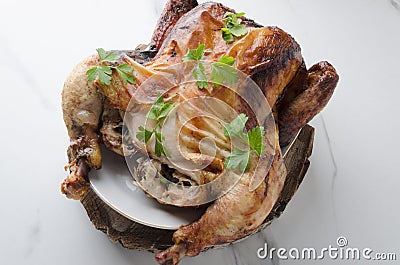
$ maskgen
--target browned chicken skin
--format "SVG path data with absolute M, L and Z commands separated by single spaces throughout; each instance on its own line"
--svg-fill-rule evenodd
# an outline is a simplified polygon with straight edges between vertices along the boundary
M 125 111 L 132 96 L 140 85 L 148 78 L 158 71 L 173 64 L 181 62 L 188 49 L 195 49 L 200 42 L 206 45 L 204 60 L 215 63 L 222 55 L 230 55 L 236 58 L 234 67 L 240 70 L 252 78 L 262 90 L 270 106 L 274 109 L 277 127 L 275 143 L 271 144 L 274 157 L 271 168 L 261 184 L 254 190 L 249 189 L 250 173 L 244 175 L 236 186 L 226 194 L 216 200 L 199 220 L 176 231 L 173 238 L 175 245 L 155 256 L 159 264 L 177 264 L 183 256 L 196 256 L 201 251 L 213 246 L 229 243 L 253 233 L 265 219 L 279 196 L 286 175 L 279 144 L 286 145 L 302 127 L 326 105 L 339 79 L 334 68 L 326 62 L 318 63 L 307 71 L 299 46 L 291 36 L 277 27 L 262 27 L 250 19 L 242 18 L 248 30 L 247 34 L 231 43 L 224 42 L 220 29 L 224 26 L 223 19 L 225 12 L 235 12 L 221 4 L 207 3 L 197 6 L 197 2 L 192 0 L 169 0 L 153 34 L 150 49 L 144 52 L 130 51 L 120 60 L 133 66 L 137 85 L 124 84 L 115 71 L 112 76 L 112 83 L 109 87 L 98 83 L 87 83 L 86 71 L 97 63 L 98 57 L 92 56 L 80 63 L 73 71 L 65 83 L 63 94 L 63 106 L 64 118 L 71 140 L 71 145 L 68 150 L 70 175 L 62 184 L 62 191 L 70 198 L 81 199 L 89 187 L 87 175 L 91 168 L 98 168 L 102 165 L 99 147 L 100 138 L 114 152 L 122 154 L 120 129 L 121 121 L 120 110 Z M 103 128 L 99 128 L 99 121 L 104 103 Z M 99 138 L 99 130 L 103 137 Z
M 184 1 L 180 0 L 169 0 L 166 4 L 155 29 L 152 36 L 151 41 L 149 48 L 151 50 L 158 51 L 171 31 L 179 19 L 186 13 L 198 5 L 197 0 L 188 0 Z
M 71 142 L 67 152 L 68 154 L 69 164 L 65 167 L 70 172 L 68 176 L 61 185 L 61 190 L 68 198 L 75 199 L 81 199 L 89 188 L 88 175 L 91 168 L 97 169 L 101 168 L 102 159 L 99 144 L 102 138 L 108 148 L 122 155 L 121 138 L 115 130 L 119 126 L 120 118 L 111 104 L 107 100 L 107 105 L 102 117 L 100 117 L 103 111 L 103 97 L 94 84 L 87 81 L 86 71 L 98 63 L 98 55 L 92 55 L 82 61 L 75 67 L 67 78 L 64 85 L 62 95 L 62 106 L 64 119 Z M 151 51 L 125 51 L 128 56 L 139 63 L 144 63 L 152 58 L 159 47 L 180 17 L 186 12 L 198 4 L 193 0 L 170 0 L 167 5 L 159 21 L 153 34 L 152 41 L 153 46 Z M 101 130 L 102 137 L 99 137 L 99 131 L 100 119 L 103 119 L 103 126 Z
M 253 192 L 248 189 L 251 181 L 250 174 L 246 173 L 242 176 L 239 182 L 225 195 L 217 200 L 210 206 L 199 220 L 186 226 L 181 227 L 174 233 L 173 238 L 175 245 L 168 249 L 157 254 L 156 259 L 157 263 L 165 265 L 170 264 L 176 265 L 185 256 L 196 256 L 202 251 L 213 246 L 226 244 L 242 238 L 251 234 L 260 226 L 271 210 L 278 198 L 286 177 L 286 169 L 283 163 L 282 156 L 278 142 L 278 137 L 276 137 L 276 150 L 273 163 L 267 175 L 262 183 Z
M 339 77 L 334 67 L 327 62 L 321 62 L 314 65 L 308 70 L 303 84 L 304 90 L 296 96 L 289 102 L 279 110 L 279 116 L 280 142 L 281 146 L 287 145 L 295 136 L 300 129 L 325 107 L 332 95 L 337 84 Z
M 139 85 L 154 73 L 174 64 L 181 63 L 183 57 L 189 49 L 196 49 L 199 43 L 204 43 L 206 48 L 204 61 L 216 62 L 222 55 L 234 56 L 236 60 L 234 67 L 251 77 L 262 89 L 269 103 L 273 107 L 288 83 L 292 80 L 303 61 L 300 47 L 290 35 L 276 27 L 269 27 L 259 28 L 252 20 L 247 20 L 248 31 L 247 35 L 231 43 L 227 43 L 222 37 L 220 30 L 224 25 L 222 21 L 225 13 L 232 10 L 218 3 L 209 2 L 198 6 L 189 12 L 182 16 L 164 42 L 156 56 L 143 67 L 132 65 L 133 61 L 126 58 L 124 62 L 130 64 L 138 70 L 135 76 L 138 85 L 123 84 L 118 75 L 114 73 L 112 83 L 109 87 L 98 83 L 101 92 L 110 100 L 111 104 L 123 110 L 127 107 L 132 95 Z
M 103 101 L 101 96 L 93 84 L 87 81 L 86 71 L 96 64 L 98 60 L 97 56 L 90 56 L 75 67 L 65 83 L 62 95 L 62 105 L 65 123 L 67 127 L 70 139 L 70 145 L 68 149 L 68 154 L 69 164 L 67 168 L 70 172 L 68 178 L 62 183 L 61 188 L 62 191 L 68 198 L 79 199 L 85 194 L 89 187 L 87 176 L 90 168 L 100 169 L 102 163 L 99 142 L 100 144 L 98 133 L 99 119 L 101 114 Z

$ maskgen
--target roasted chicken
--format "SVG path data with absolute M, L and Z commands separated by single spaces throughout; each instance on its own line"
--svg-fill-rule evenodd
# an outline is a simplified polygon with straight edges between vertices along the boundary
M 88 173 L 91 168 L 97 169 L 101 167 L 100 142 L 104 142 L 106 147 L 121 155 L 126 148 L 122 133 L 122 118 L 134 109 L 136 119 L 129 119 L 137 127 L 144 120 L 159 90 L 143 89 L 147 81 L 164 72 L 172 66 L 182 63 L 182 59 L 189 49 L 196 49 L 199 43 L 204 44 L 206 48 L 203 60 L 210 63 L 215 62 L 223 55 L 234 57 L 235 61 L 233 67 L 245 74 L 259 86 L 270 108 L 266 111 L 264 123 L 272 117 L 275 125 L 266 128 L 266 155 L 257 159 L 258 165 L 266 170 L 260 175 L 252 165 L 238 180 L 226 194 L 217 197 L 198 221 L 178 229 L 173 236 L 174 246 L 156 255 L 157 262 L 161 264 L 177 264 L 183 256 L 194 256 L 208 248 L 233 242 L 253 233 L 262 224 L 278 198 L 286 176 L 280 147 L 289 143 L 301 127 L 321 111 L 331 97 L 338 80 L 335 69 L 327 62 L 318 63 L 307 70 L 298 44 L 289 34 L 276 27 L 264 27 L 245 17 L 242 22 L 247 28 L 247 34 L 228 43 L 224 39 L 220 30 L 225 26 L 224 15 L 228 12 L 236 12 L 218 3 L 208 3 L 197 5 L 196 1 L 184 0 L 169 0 L 155 30 L 150 45 L 145 49 L 121 52 L 120 63 L 125 63 L 134 68 L 135 84 L 124 83 L 119 73 L 113 70 L 110 85 L 96 81 L 92 83 L 87 81 L 86 71 L 100 62 L 98 56 L 92 55 L 78 64 L 67 79 L 63 91 L 63 113 L 71 142 L 68 152 L 70 174 L 61 186 L 62 192 L 70 198 L 81 199 L 89 188 Z M 223 162 L 229 154 L 229 141 L 215 129 L 219 126 L 202 118 L 186 126 L 182 136 L 177 133 L 180 142 L 190 150 L 185 157 L 200 165 L 208 162 L 209 166 L 199 171 L 182 170 L 164 156 L 157 156 L 155 150 L 132 137 L 129 142 L 134 149 L 147 154 L 151 160 L 140 160 L 137 171 L 147 182 L 155 180 L 157 174 L 170 174 L 184 178 L 191 185 L 201 185 L 219 178 L 219 174 L 225 169 Z M 205 95 L 226 100 L 231 107 L 250 116 L 248 125 L 251 129 L 260 122 L 248 110 L 250 106 L 245 104 L 237 97 L 228 93 L 224 94 L 224 86 L 218 92 L 200 90 L 194 84 L 181 87 L 175 85 L 164 91 L 164 100 L 168 102 L 182 102 L 194 97 Z M 202 154 L 197 146 L 204 135 L 212 135 L 216 141 L 216 154 L 212 159 Z M 192 198 L 184 193 L 168 190 L 169 197 L 173 194 L 183 206 L 188 199 L 194 201 L 208 195 L 198 194 Z M 176 117 L 196 110 L 189 107 L 175 110 Z M 252 186 L 254 175 L 261 180 Z M 157 170 L 152 173 L 147 169 L 153 165 Z

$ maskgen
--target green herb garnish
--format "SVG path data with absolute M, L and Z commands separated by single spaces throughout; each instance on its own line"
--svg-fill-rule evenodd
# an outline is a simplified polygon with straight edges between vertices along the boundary
M 96 49 L 100 59 L 96 66 L 93 67 L 86 72 L 88 81 L 92 82 L 98 78 L 100 83 L 106 85 L 110 85 L 111 81 L 112 70 L 115 69 L 118 73 L 124 83 L 136 84 L 134 76 L 132 75 L 133 67 L 125 63 L 117 66 L 101 65 L 101 64 L 106 62 L 109 63 L 115 63 L 121 58 L 118 54 L 112 51 L 107 53 L 103 48 Z
M 225 80 L 227 84 L 233 84 L 237 82 L 238 80 L 238 73 L 236 69 L 232 67 L 231 67 L 234 63 L 235 62 L 235 58 L 228 56 L 223 55 L 218 61 L 212 64 L 212 70 L 210 74 L 210 79 L 218 88 Z
M 197 81 L 196 80 L 196 85 L 201 89 L 206 88 L 210 87 L 209 86 L 206 74 L 204 65 L 200 62 L 198 62 L 197 66 L 194 68 L 192 74 Z
M 229 123 L 224 126 L 224 135 L 227 136 L 233 137 L 237 137 L 243 140 L 246 140 L 245 136 L 247 136 L 242 132 L 244 132 L 245 124 L 247 123 L 248 119 L 248 118 L 244 113 L 240 114 L 233 120 Z
M 218 61 L 212 64 L 212 70 L 210 74 L 210 79 L 215 86 L 219 87 L 225 80 L 227 84 L 232 84 L 238 81 L 238 74 L 236 69 L 231 66 L 235 63 L 235 58 L 230 56 L 223 55 Z M 197 65 L 195 67 L 192 72 L 193 77 L 197 80 L 196 85 L 201 89 L 209 87 L 208 79 L 205 70 L 204 64 L 200 61 L 204 55 L 205 45 L 199 43 L 197 49 L 193 50 L 189 49 L 182 59 L 184 61 L 191 61 L 189 60 L 197 61 Z
M 227 42 L 229 43 L 234 41 L 234 37 L 240 37 L 247 34 L 247 30 L 245 25 L 241 24 L 242 20 L 243 19 L 238 18 L 244 16 L 245 13 L 242 12 L 235 14 L 231 12 L 226 12 L 224 15 L 225 28 L 221 28 L 222 34 L 223 39 Z
M 172 109 L 174 107 L 174 103 L 165 103 L 161 94 L 158 94 L 156 101 L 153 104 L 146 116 L 146 117 L 150 119 L 155 120 L 159 123 L 165 118 Z
M 202 62 L 200 62 L 200 61 L 204 55 L 205 45 L 199 43 L 197 49 L 191 50 L 193 49 L 189 49 L 182 59 L 184 62 L 187 61 L 194 60 L 192 61 L 197 61 L 197 66 L 193 69 L 192 73 L 193 77 L 197 80 L 196 83 L 197 87 L 202 89 L 204 88 L 208 88 L 209 84 L 208 85 L 207 77 L 205 73 L 205 68 Z
M 204 55 L 205 48 L 205 44 L 202 44 L 198 43 L 198 45 L 197 49 L 191 50 L 190 48 L 188 51 L 183 57 L 182 60 L 184 61 L 188 61 L 192 60 L 196 61 L 200 61 Z
M 232 170 L 238 168 L 239 172 L 243 173 L 250 168 L 249 160 L 251 153 L 255 153 L 259 157 L 262 155 L 266 147 L 263 143 L 264 143 L 265 139 L 264 132 L 264 127 L 258 126 L 246 133 L 244 131 L 248 118 L 245 114 L 241 113 L 233 120 L 224 126 L 224 136 L 236 137 L 241 140 L 245 143 L 248 149 L 244 150 L 234 147 L 229 157 L 225 161 L 225 167 Z
M 155 127 L 151 130 L 146 130 L 143 126 L 139 126 L 139 130 L 136 134 L 136 138 L 141 142 L 146 143 L 150 140 L 153 135 L 155 135 L 155 153 L 159 158 L 163 154 L 169 158 L 169 153 L 163 145 L 162 143 L 165 139 L 163 135 L 157 129 L 160 128 L 163 121 L 167 116 L 169 112 L 173 109 L 175 103 L 165 103 L 161 94 L 158 94 L 156 101 L 153 104 L 149 111 L 146 115 L 147 118 L 156 121 Z

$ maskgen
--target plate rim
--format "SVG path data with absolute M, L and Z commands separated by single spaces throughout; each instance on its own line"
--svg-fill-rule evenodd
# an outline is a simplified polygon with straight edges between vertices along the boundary
M 107 199 L 96 187 L 92 182 L 92 179 L 89 177 L 90 186 L 91 188 L 101 200 L 118 213 L 125 217 L 126 218 L 139 224 L 158 229 L 167 230 L 178 230 L 181 225 L 177 227 L 159 225 L 150 223 L 137 219 L 121 210 Z M 281 147 L 282 153 L 282 159 L 286 156 L 288 152 L 299 135 L 301 130 L 299 130 L 295 136 L 287 146 Z M 132 172 L 128 169 L 128 170 L 131 176 Z M 133 183 L 136 181 L 132 178 Z M 107 150 L 111 152 L 113 151 L 109 150 Z

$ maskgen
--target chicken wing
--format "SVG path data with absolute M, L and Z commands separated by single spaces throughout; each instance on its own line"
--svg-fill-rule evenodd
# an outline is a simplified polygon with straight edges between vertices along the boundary
M 304 87 L 304 89 L 298 89 L 302 92 L 299 93 L 284 106 L 279 111 L 279 118 L 278 120 L 280 132 L 280 145 L 283 146 L 287 145 L 296 135 L 299 130 L 306 124 L 325 107 L 332 95 L 338 82 L 339 78 L 334 67 L 327 62 L 321 62 L 312 66 L 307 72 L 306 77 L 304 80 L 304 85 L 299 85 L 299 87 Z
M 99 59 L 97 55 L 92 55 L 79 63 L 72 71 L 65 81 L 62 93 L 62 106 L 64 119 L 70 139 L 70 145 L 67 152 L 69 163 L 65 168 L 70 171 L 68 176 L 61 185 L 61 190 L 68 198 L 77 199 L 81 199 L 89 188 L 88 175 L 91 168 L 97 169 L 101 167 L 102 159 L 99 144 L 101 140 L 99 134 L 100 117 L 103 110 L 103 96 L 99 93 L 97 88 L 94 83 L 88 82 L 86 72 L 88 70 L 97 64 Z M 167 35 L 170 30 L 183 14 L 198 4 L 193 0 L 170 0 L 166 5 L 166 11 L 163 12 L 164 16 L 158 21 L 152 40 L 156 49 Z M 120 118 L 109 103 L 107 107 L 106 112 L 103 116 L 105 120 L 102 130 L 104 140 L 108 147 L 121 154 L 121 151 L 118 132 L 111 127 L 115 126 Z M 155 51 L 148 51 L 135 50 L 123 52 L 138 64 L 147 62 L 155 55 Z

